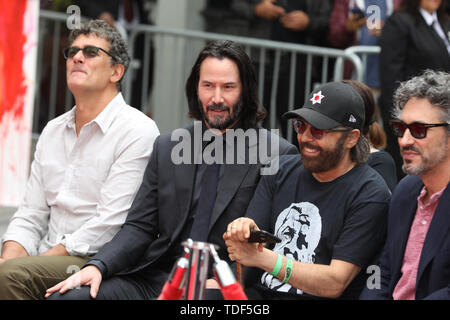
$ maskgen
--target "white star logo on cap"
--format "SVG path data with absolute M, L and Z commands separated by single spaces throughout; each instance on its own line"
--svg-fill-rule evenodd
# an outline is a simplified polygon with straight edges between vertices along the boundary
M 321 91 L 318 91 L 320 92 L 314 94 L 312 98 L 311 97 L 310 102 L 311 100 L 313 105 L 317 103 L 319 103 L 319 105 L 324 97 L 325 96 L 323 96 Z

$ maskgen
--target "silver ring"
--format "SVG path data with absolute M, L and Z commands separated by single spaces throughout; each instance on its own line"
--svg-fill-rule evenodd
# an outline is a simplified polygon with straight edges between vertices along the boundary
M 236 226 L 231 226 L 231 229 L 236 229 Z

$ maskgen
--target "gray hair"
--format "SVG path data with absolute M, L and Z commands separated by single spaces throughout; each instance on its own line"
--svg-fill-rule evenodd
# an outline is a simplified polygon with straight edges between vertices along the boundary
M 413 98 L 423 98 L 428 100 L 432 105 L 441 108 L 441 119 L 443 122 L 450 123 L 450 74 L 442 71 L 434 71 L 429 69 L 424 71 L 424 73 L 400 84 L 400 85 L 394 94 L 393 100 L 394 106 L 393 115 L 395 118 L 399 118 L 406 103 Z M 450 126 L 446 128 L 450 131 Z
M 350 157 L 352 161 L 356 162 L 356 164 L 358 164 L 365 163 L 368 159 L 370 152 L 370 145 L 368 139 L 361 133 L 359 138 L 355 146 L 351 149 L 350 150 Z
M 111 65 L 121 64 L 125 67 L 124 74 L 127 70 L 130 62 L 130 57 L 128 53 L 127 45 L 122 37 L 118 31 L 103 20 L 91 20 L 81 25 L 80 29 L 73 29 L 69 35 L 69 39 L 70 45 L 74 42 L 77 37 L 81 35 L 94 35 L 100 38 L 104 39 L 110 43 L 110 47 L 108 51 L 111 55 Z M 117 87 L 120 92 L 120 83 L 123 78 L 117 83 Z

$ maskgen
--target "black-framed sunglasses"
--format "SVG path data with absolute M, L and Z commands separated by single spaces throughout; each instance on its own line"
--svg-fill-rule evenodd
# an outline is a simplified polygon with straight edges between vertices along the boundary
M 81 50 L 85 58 L 93 58 L 99 55 L 98 53 L 100 49 L 102 51 L 114 59 L 114 57 L 107 51 L 101 48 L 95 46 L 89 45 L 82 48 L 81 48 L 74 46 L 67 48 L 64 49 L 63 52 L 65 59 L 71 59 Z
M 329 129 L 318 129 L 310 125 L 310 131 L 313 138 L 318 140 L 322 138 L 326 133 L 327 132 L 339 132 L 350 131 L 353 129 L 349 128 L 341 127 Z M 298 133 L 303 134 L 306 130 L 308 123 L 303 119 L 293 119 L 293 126 L 296 133 Z
M 398 119 L 395 119 L 390 121 L 391 126 L 393 130 L 394 135 L 398 137 L 404 137 L 404 132 L 408 129 L 413 137 L 419 139 L 424 139 L 426 136 L 429 128 L 438 127 L 446 127 L 450 125 L 447 123 L 428 124 L 426 123 L 414 122 L 410 124 L 407 124 L 402 121 Z

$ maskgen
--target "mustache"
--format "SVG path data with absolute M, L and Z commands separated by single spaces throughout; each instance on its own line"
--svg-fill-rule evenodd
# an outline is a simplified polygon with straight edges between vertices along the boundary
M 226 111 L 230 112 L 230 108 L 227 106 L 223 104 L 211 104 L 206 107 L 207 112 L 208 111 L 218 111 L 218 112 L 222 111 Z
M 410 151 L 416 152 L 420 154 L 422 154 L 422 153 L 419 149 L 414 146 L 408 146 L 401 148 L 401 152 Z
M 322 151 L 322 148 L 318 146 L 310 144 L 311 143 L 304 142 L 306 143 L 300 143 L 299 146 L 301 151 L 304 147 L 306 147 L 310 149 L 321 151 Z

